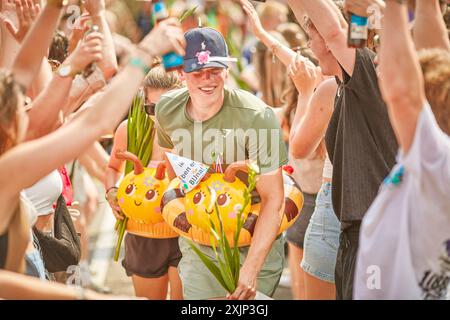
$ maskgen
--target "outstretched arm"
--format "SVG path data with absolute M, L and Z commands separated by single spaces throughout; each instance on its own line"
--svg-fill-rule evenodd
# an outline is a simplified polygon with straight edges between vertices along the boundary
M 347 33 L 348 25 L 343 22 L 343 16 L 337 9 L 335 4 L 330 0 L 288 0 L 288 3 L 296 15 L 297 19 L 301 19 L 303 11 L 307 15 L 334 55 L 348 75 L 352 76 L 354 68 L 356 56 L 356 50 L 347 46 Z
M 249 0 L 241 0 L 241 4 L 243 9 L 249 18 L 249 20 L 253 34 L 267 47 L 272 50 L 272 51 L 283 64 L 288 67 L 291 61 L 295 56 L 295 52 L 288 47 L 282 44 L 274 37 L 263 28 L 258 15 L 254 7 Z
M 450 50 L 450 41 L 448 37 L 447 29 L 440 9 L 439 0 L 416 0 L 416 8 L 415 12 L 416 18 L 414 24 L 414 40 L 417 50 L 429 48 L 441 48 L 446 50 Z
M 160 23 L 141 43 L 141 48 L 134 53 L 132 62 L 125 67 L 121 73 L 115 77 L 103 94 L 93 106 L 68 125 L 42 138 L 18 146 L 8 151 L 0 157 L 0 187 L 0 202 L 4 201 L 12 204 L 0 210 L 0 235 L 5 230 L 10 221 L 13 209 L 17 202 L 19 191 L 31 185 L 56 168 L 76 157 L 95 142 L 98 137 L 112 131 L 128 108 L 132 100 L 147 72 L 139 65 L 143 63 L 150 65 L 154 57 L 175 50 L 179 55 L 184 55 L 185 38 L 182 31 L 176 19 L 169 19 Z M 9 179 L 11 171 L 18 173 L 14 179 Z M 51 156 L 44 150 L 52 150 Z
M 0 50 L 1 51 L 0 66 L 6 69 L 10 69 L 19 50 L 20 45 L 40 10 L 39 6 L 34 6 L 36 0 L 33 0 L 31 8 L 29 8 L 25 0 L 1 0 L 1 9 L 0 16 L 2 35 Z
M 41 65 L 42 60 L 46 55 L 49 47 L 60 16 L 62 5 L 62 0 L 58 1 L 55 0 L 50 2 L 46 5 L 34 24 L 32 29 L 27 34 L 18 53 L 13 65 L 12 70 L 15 77 L 15 81 L 21 85 L 25 90 L 29 88 Z
M 7 271 L 0 270 L 0 299 L 15 300 L 75 300 L 80 299 L 95 300 L 118 299 L 114 297 L 96 293 L 90 290 L 80 291 L 73 287 L 65 286 L 65 285 L 53 282 L 44 282 L 36 278 Z
M 408 151 L 412 143 L 419 115 L 426 100 L 424 88 L 424 80 L 415 50 L 414 45 L 409 29 L 406 3 L 400 4 L 395 1 L 387 1 L 387 5 L 383 22 L 382 37 L 380 52 L 380 87 L 384 98 L 388 106 L 390 119 L 398 140 L 404 152 Z
M 63 66 L 70 66 L 72 74 L 66 77 L 62 77 L 55 73 L 50 83 L 40 95 L 33 101 L 31 110 L 29 112 L 30 121 L 27 134 L 28 140 L 40 137 L 56 129 L 60 123 L 58 122 L 61 111 L 66 115 L 68 102 L 67 97 L 72 86 L 73 76 L 82 71 L 92 62 L 102 60 L 102 35 L 99 33 L 90 33 L 84 42 L 64 61 Z
M 112 35 L 107 22 L 105 14 L 105 0 L 88 0 L 85 2 L 85 6 L 90 15 L 92 19 L 93 24 L 99 26 L 99 32 L 103 34 L 103 60 L 99 62 L 98 66 L 102 71 L 106 80 L 110 79 L 117 72 L 118 68 L 115 49 L 113 40 Z
M 10 70 L 22 42 L 40 12 L 40 7 L 39 0 L 2 0 L 1 18 L 2 38 L 0 66 Z M 27 93 L 27 94 L 33 101 L 39 93 L 43 90 L 50 81 L 52 77 L 52 70 L 46 58 L 44 58 L 39 71 Z

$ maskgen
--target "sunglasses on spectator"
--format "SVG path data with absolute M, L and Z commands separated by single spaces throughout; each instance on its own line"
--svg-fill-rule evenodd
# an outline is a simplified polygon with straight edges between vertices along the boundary
M 144 107 L 146 114 L 147 112 L 147 115 L 151 116 L 155 116 L 155 110 L 156 104 L 154 103 L 146 103 L 145 105 L 144 103 Z

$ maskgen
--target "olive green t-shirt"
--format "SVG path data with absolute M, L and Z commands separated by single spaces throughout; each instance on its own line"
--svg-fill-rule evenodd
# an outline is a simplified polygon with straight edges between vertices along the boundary
M 219 112 L 206 121 L 195 121 L 187 114 L 186 107 L 189 97 L 189 91 L 184 88 L 169 92 L 162 96 L 156 107 L 158 142 L 161 147 L 175 150 L 178 155 L 209 165 L 214 163 L 214 154 L 222 154 L 224 168 L 234 162 L 249 159 L 256 160 L 260 168 L 261 174 L 269 173 L 288 163 L 287 151 L 282 138 L 282 132 L 275 115 L 271 108 L 253 94 L 242 90 L 225 88 L 224 101 L 223 105 Z

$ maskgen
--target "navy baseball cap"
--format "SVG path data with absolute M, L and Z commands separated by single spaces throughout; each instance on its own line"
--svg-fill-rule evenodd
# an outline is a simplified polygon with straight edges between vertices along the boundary
M 233 62 L 238 60 L 236 59 L 228 57 L 228 47 L 221 33 L 212 28 L 199 27 L 188 31 L 185 34 L 186 44 L 186 54 L 184 58 L 184 71 L 188 73 L 200 70 L 204 68 L 218 67 L 221 68 L 228 68 L 227 62 Z

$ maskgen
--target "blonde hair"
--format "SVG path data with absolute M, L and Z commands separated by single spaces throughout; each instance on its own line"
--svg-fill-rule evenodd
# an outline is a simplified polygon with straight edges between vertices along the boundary
M 257 7 L 257 12 L 261 20 L 264 20 L 281 15 L 286 17 L 286 20 L 289 13 L 289 11 L 288 7 L 284 4 L 277 2 L 273 1 L 269 1 Z
M 149 72 L 144 80 L 144 90 L 151 89 L 164 89 L 168 90 L 177 89 L 183 87 L 181 79 L 176 71 L 166 72 L 163 66 L 161 65 L 159 60 L 154 62 L 152 69 Z
M 450 53 L 442 49 L 426 49 L 419 52 L 419 59 L 424 77 L 426 96 L 436 118 L 438 124 L 442 130 L 448 134 L 450 134 Z
M 262 42 L 258 42 L 256 46 L 256 51 L 254 55 L 254 63 L 256 71 L 256 75 L 258 76 L 260 85 L 260 90 L 262 94 L 262 100 L 271 107 L 281 107 L 282 105 L 281 98 L 282 94 L 285 89 L 287 80 L 287 73 L 286 68 L 279 59 L 277 59 L 274 55 Z M 271 31 L 270 34 L 276 38 L 281 44 L 288 46 L 288 44 L 281 34 L 275 31 Z
M 2 154 L 10 148 L 17 144 L 17 139 L 18 123 L 17 114 L 19 98 L 22 93 L 12 74 L 4 70 L 0 70 L 0 155 Z

